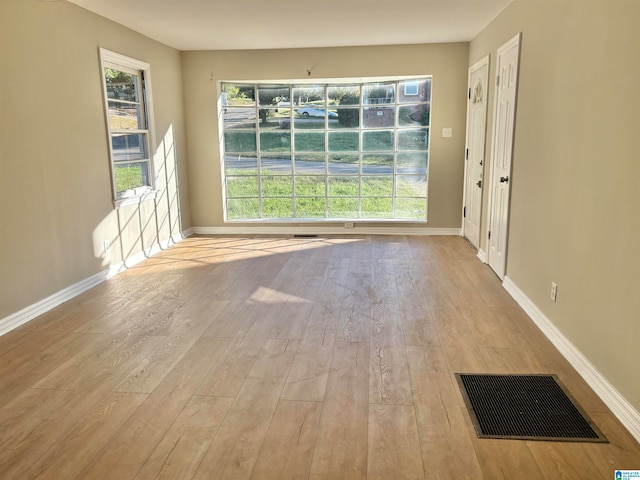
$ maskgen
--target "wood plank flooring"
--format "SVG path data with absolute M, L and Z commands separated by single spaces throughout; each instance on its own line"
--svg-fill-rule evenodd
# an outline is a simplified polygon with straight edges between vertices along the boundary
M 640 447 L 515 303 L 469 245 L 459 237 L 333 236 L 316 238 L 193 236 L 0 338 L 0 479 L 13 479 L 379 479 L 612 479 L 614 469 L 640 469 Z M 453 373 L 556 373 L 612 443 L 602 444 L 477 439 Z

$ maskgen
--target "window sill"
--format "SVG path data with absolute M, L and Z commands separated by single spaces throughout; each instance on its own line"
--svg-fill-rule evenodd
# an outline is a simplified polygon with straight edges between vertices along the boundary
M 145 188 L 139 188 L 133 190 L 125 196 L 120 197 L 113 202 L 115 209 L 125 207 L 130 205 L 139 204 L 143 202 L 155 199 L 160 192 L 147 187 Z
M 224 224 L 296 224 L 300 225 L 307 224 L 339 224 L 350 223 L 363 225 L 366 224 L 394 224 L 417 225 L 423 226 L 427 224 L 428 220 L 410 219 L 374 218 L 301 218 L 259 219 L 228 219 L 224 220 Z

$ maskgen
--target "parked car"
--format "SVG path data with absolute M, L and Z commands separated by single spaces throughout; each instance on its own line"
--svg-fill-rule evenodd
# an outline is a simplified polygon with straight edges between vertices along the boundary
M 313 106 L 306 106 L 308 107 L 297 108 L 297 114 L 304 117 L 325 117 L 325 108 L 320 108 Z M 338 114 L 334 112 L 328 110 L 327 114 L 329 118 L 338 118 Z

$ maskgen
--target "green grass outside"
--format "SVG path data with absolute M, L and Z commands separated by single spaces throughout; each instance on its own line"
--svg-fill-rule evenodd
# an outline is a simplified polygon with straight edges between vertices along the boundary
M 327 151 L 332 152 L 356 152 L 360 149 L 367 152 L 392 152 L 394 145 L 394 131 L 364 131 L 363 136 L 363 145 L 360 145 L 358 131 L 329 131 Z M 225 152 L 232 153 L 244 153 L 248 154 L 257 152 L 256 132 L 237 131 L 229 130 L 224 133 L 224 140 Z M 292 152 L 292 133 L 288 131 L 278 131 L 269 130 L 260 132 L 260 152 Z M 295 152 L 325 152 L 325 137 L 324 132 L 294 131 L 293 136 Z M 428 130 L 398 130 L 398 150 L 409 150 L 426 151 L 428 143 Z
M 356 177 L 342 176 L 328 177 L 328 199 L 325 199 L 326 186 L 324 176 L 297 176 L 293 178 L 289 175 L 263 175 L 261 184 L 262 204 L 262 218 L 393 218 L 392 177 L 362 177 L 361 184 Z M 228 218 L 232 220 L 253 219 L 258 217 L 258 198 L 245 198 L 258 196 L 259 186 L 257 177 L 249 176 L 229 177 L 227 179 L 227 204 Z M 418 220 L 424 220 L 426 197 L 416 198 L 417 193 L 414 187 L 409 183 L 398 182 L 395 218 Z M 358 195 L 361 188 L 362 205 L 359 209 Z M 295 215 L 293 209 L 295 201 Z
M 385 197 L 379 197 L 361 198 L 362 206 L 360 211 L 358 199 L 350 198 L 304 197 L 300 198 L 262 198 L 262 218 L 269 219 L 314 218 L 334 218 L 338 219 L 377 218 L 388 219 L 425 220 L 426 199 L 410 198 L 406 199 L 400 198 L 396 200 L 396 213 L 393 217 L 393 203 L 391 198 Z M 227 206 L 228 218 L 231 220 L 256 219 L 258 210 L 258 199 L 227 199 Z M 292 209 L 295 201 L 295 215 Z
M 257 169 L 240 169 L 226 168 L 227 215 L 230 220 L 254 219 L 258 217 L 259 202 L 255 197 L 262 196 L 262 218 L 390 218 L 414 220 L 425 220 L 426 191 L 399 176 L 397 185 L 395 217 L 393 211 L 393 176 L 362 176 L 362 182 L 355 176 L 328 176 L 326 186 L 324 176 L 300 175 L 295 177 L 295 187 L 292 175 L 262 170 L 262 183 L 258 182 Z M 361 161 L 363 165 L 393 166 L 393 151 L 394 140 L 392 131 L 365 131 L 363 135 L 364 144 L 361 149 L 358 131 L 329 131 L 328 142 L 325 146 L 325 132 L 297 131 L 280 131 L 269 130 L 260 132 L 260 150 L 271 155 L 279 153 L 290 154 L 293 140 L 297 163 L 308 161 L 323 161 L 325 151 L 329 151 L 329 162 L 358 165 L 358 149 L 364 150 Z M 226 131 L 225 136 L 225 151 L 240 153 L 245 157 L 257 157 L 256 132 Z M 400 130 L 397 144 L 400 149 L 426 150 L 428 132 L 424 130 Z M 398 154 L 398 165 L 422 167 L 426 174 L 426 154 L 406 152 Z
M 114 177 L 116 192 L 123 192 L 135 188 L 143 186 L 143 174 L 141 166 L 116 166 L 114 169 Z
M 393 191 L 393 176 L 361 176 L 361 183 L 358 176 L 327 176 L 328 185 L 325 185 L 325 177 L 321 175 L 296 175 L 294 179 L 291 175 L 271 175 L 267 172 L 262 174 L 261 191 L 262 196 L 277 197 L 293 196 L 295 180 L 295 196 L 325 196 L 325 191 L 328 187 L 328 195 L 332 197 L 357 197 L 361 186 L 361 197 L 378 197 L 391 196 Z M 228 198 L 252 197 L 258 196 L 259 186 L 258 177 L 245 175 L 241 176 L 227 175 L 226 193 Z M 397 176 L 396 197 L 424 197 L 426 192 L 417 188 L 415 184 L 411 182 L 412 176 Z

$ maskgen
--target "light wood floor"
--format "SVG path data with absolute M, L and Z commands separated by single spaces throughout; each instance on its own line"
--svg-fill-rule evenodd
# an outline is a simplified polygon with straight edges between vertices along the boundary
M 612 479 L 614 469 L 640 469 L 640 447 L 501 287 L 498 280 L 460 237 L 369 237 L 340 238 L 193 237 L 0 338 L 0 479 L 11 479 L 295 479 Z M 454 372 L 556 373 L 612 443 L 598 444 L 477 439 L 453 376 Z

